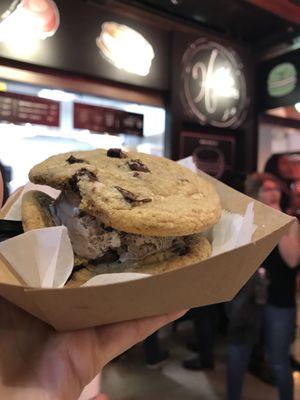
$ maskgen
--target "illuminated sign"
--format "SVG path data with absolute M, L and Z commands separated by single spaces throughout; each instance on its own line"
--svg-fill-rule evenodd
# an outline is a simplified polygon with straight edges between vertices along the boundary
M 296 88 L 297 80 L 297 71 L 295 67 L 292 63 L 288 62 L 284 62 L 279 64 L 273 68 L 271 70 L 268 75 L 267 82 L 267 88 L 268 94 L 272 97 L 279 97 L 284 96 L 292 92 Z
M 127 26 L 112 22 L 106 22 L 102 24 L 100 36 L 96 39 L 96 43 L 102 55 L 117 68 L 136 75 L 145 76 L 149 74 L 152 62 L 155 56 L 153 48 L 149 42 L 138 32 Z
M 220 127 L 236 127 L 240 125 L 246 114 L 246 110 L 248 102 L 246 92 L 246 85 L 243 70 L 243 66 L 235 53 L 217 43 L 201 38 L 191 44 L 183 56 L 182 85 L 181 97 L 186 110 L 189 116 L 197 119 L 200 123 Z

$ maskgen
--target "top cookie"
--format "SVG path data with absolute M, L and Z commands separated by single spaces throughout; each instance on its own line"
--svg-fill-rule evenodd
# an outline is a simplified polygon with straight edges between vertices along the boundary
M 188 169 L 169 159 L 136 152 L 125 152 L 118 149 L 98 150 L 72 152 L 56 155 L 33 167 L 29 174 L 29 179 L 35 183 L 48 185 L 61 190 L 74 190 L 81 196 L 80 209 L 100 218 L 105 225 L 121 231 L 152 236 L 174 236 L 188 235 L 206 230 L 213 226 L 219 219 L 221 211 L 219 198 L 212 184 L 198 176 Z

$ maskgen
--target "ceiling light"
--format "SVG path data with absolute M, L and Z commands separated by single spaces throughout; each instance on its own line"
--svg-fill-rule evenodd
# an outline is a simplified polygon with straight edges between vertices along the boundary
M 102 24 L 102 29 L 100 35 L 96 40 L 96 43 L 103 56 L 116 67 L 119 69 L 142 76 L 145 76 L 149 74 L 152 62 L 155 56 L 153 48 L 149 42 L 137 31 L 125 25 L 122 25 L 115 22 L 106 22 Z

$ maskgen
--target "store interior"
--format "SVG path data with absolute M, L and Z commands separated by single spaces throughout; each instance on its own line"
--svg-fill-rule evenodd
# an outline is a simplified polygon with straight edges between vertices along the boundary
M 75 0 L 1 0 L 0 5 L 0 167 L 5 179 L 5 200 L 19 188 L 28 184 L 28 174 L 33 166 L 56 154 L 84 150 L 121 148 L 125 151 L 135 151 L 178 161 L 183 158 L 195 172 L 199 169 L 243 193 L 246 176 L 254 172 L 274 174 L 287 201 L 285 212 L 300 219 L 300 0 L 294 0 Z M 79 400 L 89 400 L 101 392 L 108 400 L 167 400 L 172 399 L 237 400 L 226 393 L 228 342 L 228 320 L 226 304 L 214 305 L 214 365 L 206 368 L 184 368 L 185 359 L 195 357 L 195 334 L 192 314 L 161 329 L 156 339 L 163 350 L 163 363 L 156 369 L 149 368 L 144 342 L 138 344 L 113 360 L 84 392 Z M 245 373 L 245 385 L 242 400 L 271 400 L 279 398 L 273 377 L 249 364 Z M 297 283 L 297 315 L 290 355 L 293 364 L 294 400 L 300 400 L 300 281 L 298 272 Z

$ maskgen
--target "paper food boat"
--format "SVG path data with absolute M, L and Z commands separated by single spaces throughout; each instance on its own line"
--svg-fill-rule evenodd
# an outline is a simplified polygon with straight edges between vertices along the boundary
M 255 201 L 254 202 L 254 222 L 257 227 L 250 243 L 210 258 L 199 263 L 164 273 L 130 281 L 96 286 L 73 288 L 39 288 L 29 287 L 23 284 L 4 258 L 0 258 L 0 295 L 20 307 L 54 327 L 57 331 L 72 330 L 165 313 L 189 308 L 230 301 L 253 274 L 287 231 L 295 219 Z M 244 214 L 249 203 L 253 200 L 205 174 L 201 174 L 214 184 L 220 196 L 223 209 L 227 210 L 233 213 Z M 2 211 L 2 218 L 17 197 L 18 193 Z

